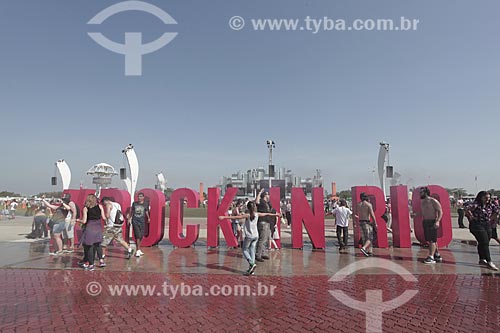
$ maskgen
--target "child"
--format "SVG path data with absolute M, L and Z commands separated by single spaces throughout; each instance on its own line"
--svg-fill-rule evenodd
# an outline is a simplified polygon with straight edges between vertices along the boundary
M 252 201 L 247 203 L 248 214 L 244 214 L 236 216 L 219 216 L 219 220 L 226 219 L 245 219 L 243 230 L 244 238 L 243 246 L 242 248 L 244 257 L 245 257 L 249 264 L 249 268 L 245 273 L 245 275 L 253 275 L 256 267 L 255 260 L 255 250 L 259 235 L 257 227 L 257 223 L 259 216 L 279 216 L 278 214 L 264 213 L 257 213 L 255 202 Z

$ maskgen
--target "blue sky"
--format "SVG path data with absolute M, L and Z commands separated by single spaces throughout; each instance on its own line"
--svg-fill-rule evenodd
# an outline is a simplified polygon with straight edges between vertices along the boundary
M 433 183 L 475 191 L 474 177 L 478 176 L 478 188 L 499 188 L 498 161 L 500 86 L 500 22 L 496 16 L 500 11 L 500 2 L 493 0 L 471 1 L 376 1 L 236 0 L 148 1 L 169 13 L 179 24 L 166 26 L 149 13 L 129 12 L 114 15 L 98 27 L 85 24 L 98 12 L 119 1 L 5 0 L 0 3 L 0 104 L 2 124 L 0 135 L 4 146 L 0 168 L 0 188 L 29 194 L 55 189 L 49 185 L 56 159 L 67 159 L 73 174 L 72 188 L 77 188 L 81 180 L 89 187 L 92 179 L 84 174 L 94 163 L 107 162 L 118 168 L 123 166 L 122 147 L 133 142 L 140 162 L 139 187 L 153 187 L 156 173 L 163 170 L 171 187 L 196 187 L 201 180 L 208 186 L 217 184 L 221 176 L 267 164 L 266 139 L 277 141 L 274 159 L 276 166 L 286 166 L 302 176 L 312 176 L 317 168 L 321 169 L 326 182 L 336 181 L 339 189 L 372 183 L 372 169 L 376 164 L 379 140 L 391 143 L 390 161 L 405 182 L 415 185 Z M 409 17 L 420 20 L 417 32 L 363 32 L 251 31 L 248 20 L 252 18 L 303 18 L 307 16 L 352 19 Z M 124 77 L 124 57 L 101 47 L 88 37 L 87 32 L 101 32 L 114 41 L 123 42 L 125 32 L 142 32 L 145 41 L 153 41 L 166 31 L 178 32 L 178 36 L 163 49 L 143 57 L 143 76 Z M 247 26 L 241 31 L 230 30 L 227 20 L 235 14 L 247 19 Z

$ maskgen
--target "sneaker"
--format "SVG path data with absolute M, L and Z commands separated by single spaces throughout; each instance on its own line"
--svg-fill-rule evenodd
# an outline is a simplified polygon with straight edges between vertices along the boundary
M 141 255 L 139 251 L 138 250 L 135 254 L 135 257 L 140 257 Z
M 483 260 L 480 260 L 478 264 L 481 266 L 488 267 L 488 263 L 485 259 L 481 259 Z
M 255 264 L 251 264 L 249 271 L 249 275 L 250 274 L 254 273 L 255 270 L 257 265 L 254 263 Z
M 265 255 L 264 255 L 260 258 L 267 260 L 271 259 L 270 258 L 269 256 Z
M 369 257 L 370 256 L 368 252 L 363 248 L 360 248 L 361 253 L 365 255 L 367 257 Z
M 143 256 L 144 254 L 141 250 L 137 250 L 136 255 L 136 257 L 138 253 L 140 255 L 138 256 Z
M 494 263 L 490 261 L 490 262 L 487 263 L 488 268 L 491 268 L 489 269 L 497 271 L 499 270 L 497 266 L 496 267 Z
M 101 260 L 98 266 L 98 267 L 102 268 L 106 267 L 106 263 L 102 260 Z
M 261 258 L 255 258 L 256 261 L 260 262 L 264 262 L 265 261 Z
M 88 263 L 84 261 L 79 261 L 77 264 L 79 265 L 77 266 L 84 267 L 84 265 L 88 265 Z
M 83 270 L 88 271 L 93 271 L 95 270 L 95 266 L 93 265 L 89 265 L 83 268 L 85 269 Z
M 127 252 L 127 259 L 129 259 L 133 256 L 134 250 L 135 249 L 129 248 Z
M 443 260 L 441 256 L 434 256 L 434 260 L 438 263 L 441 263 Z
M 56 256 L 60 255 L 64 252 L 60 251 L 55 251 L 53 252 L 49 252 L 49 255 Z
M 73 249 L 64 249 L 62 252 L 66 254 L 73 253 L 74 252 Z
M 425 264 L 432 264 L 436 263 L 436 260 L 433 258 L 429 256 L 422 262 Z

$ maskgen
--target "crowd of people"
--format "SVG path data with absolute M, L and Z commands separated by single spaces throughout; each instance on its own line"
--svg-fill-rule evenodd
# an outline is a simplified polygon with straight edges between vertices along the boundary
M 492 200 L 490 193 L 481 190 L 473 201 L 463 202 L 460 207 L 469 222 L 469 229 L 476 240 L 480 266 L 497 271 L 497 267 L 492 261 L 489 248 L 490 240 L 494 240 L 500 244 L 496 226 L 500 223 L 500 206 L 497 200 Z M 346 202 L 341 202 L 340 208 L 335 208 L 332 212 L 336 219 L 338 240 L 340 250 L 345 249 L 347 238 L 346 233 L 349 221 L 349 215 L 353 216 L 359 225 L 361 232 L 361 245 L 360 252 L 367 257 L 373 256 L 372 245 L 376 237 L 377 231 L 376 218 L 367 194 L 361 193 L 356 216 L 346 207 Z M 437 245 L 438 232 L 443 214 L 441 204 L 436 198 L 432 197 L 429 188 L 423 187 L 418 189 L 421 202 L 421 215 L 423 223 L 424 237 L 428 247 L 428 256 L 423 260 L 423 264 L 432 264 L 443 261 Z M 459 228 L 465 227 L 459 213 Z M 413 214 L 414 218 L 419 215 Z
M 53 200 L 49 201 L 43 198 L 40 204 L 35 207 L 31 233 L 27 238 L 46 238 L 49 234 L 53 242 L 53 250 L 48 253 L 52 256 L 56 256 L 73 253 L 79 246 L 83 247 L 83 258 L 78 263 L 83 269 L 92 271 L 96 267 L 105 267 L 106 248 L 114 241 L 126 250 L 126 258 L 130 259 L 135 254 L 136 258 L 145 255 L 141 248 L 141 242 L 144 236 L 146 225 L 149 221 L 149 205 L 143 193 L 138 193 L 138 200 L 133 203 L 132 207 L 125 217 L 122 212 L 120 204 L 110 197 L 104 197 L 100 200 L 93 194 L 88 195 L 81 211 L 79 207 L 72 201 L 70 194 L 64 194 L 60 200 Z M 125 221 L 131 225 L 136 241 L 135 249 L 125 242 L 122 236 L 123 228 Z M 82 232 L 77 245 L 75 243 L 75 224 L 80 225 Z
M 16 218 L 16 212 L 19 204 L 16 199 L 11 199 L 13 200 L 1 200 L 0 203 L 0 218 L 4 217 L 10 220 L 12 220 Z
M 100 200 L 94 195 L 89 195 L 81 212 L 79 208 L 71 199 L 70 195 L 66 194 L 59 200 L 48 201 L 44 199 L 37 205 L 33 206 L 32 238 L 48 237 L 49 233 L 54 242 L 54 250 L 49 254 L 55 256 L 65 253 L 73 253 L 75 249 L 74 226 L 78 223 L 83 231 L 78 243 L 84 248 L 84 255 L 79 265 L 87 270 L 94 270 L 96 266 L 105 267 L 105 249 L 114 241 L 126 250 L 126 258 L 145 255 L 141 249 L 141 242 L 145 232 L 146 223 L 149 223 L 149 205 L 143 193 L 138 193 L 138 199 L 125 217 L 120 205 L 111 198 L 105 197 Z M 237 200 L 231 206 L 227 214 L 218 218 L 223 219 L 230 219 L 233 232 L 249 265 L 246 275 L 253 275 L 258 262 L 269 260 L 268 252 L 279 248 L 276 242 L 280 237 L 277 224 L 279 216 L 285 225 L 290 226 L 292 222 L 292 209 L 290 201 L 282 201 L 278 210 L 273 208 L 269 199 L 269 193 L 262 189 L 252 201 Z M 465 229 L 464 216 L 468 219 L 470 231 L 477 241 L 477 249 L 479 257 L 479 265 L 494 270 L 498 270 L 491 258 L 489 246 L 491 238 L 500 244 L 496 225 L 500 223 L 500 205 L 498 200 L 493 200 L 488 192 L 480 191 L 474 200 L 466 201 L 460 199 L 456 201 L 459 227 Z M 376 218 L 368 195 L 361 193 L 355 215 L 345 199 L 328 201 L 327 215 L 334 215 L 337 239 L 340 253 L 347 253 L 349 224 L 351 220 L 358 224 L 360 232 L 360 253 L 367 257 L 373 256 L 373 244 L 377 236 Z M 431 196 L 430 190 L 423 186 L 419 191 L 424 233 L 428 253 L 422 263 L 431 264 L 442 261 L 437 244 L 438 232 L 443 214 L 440 202 Z M 122 239 L 123 225 L 126 221 L 131 225 L 136 241 L 135 250 Z M 386 204 L 386 215 L 390 215 L 390 200 Z M 390 231 L 389 223 L 386 230 Z

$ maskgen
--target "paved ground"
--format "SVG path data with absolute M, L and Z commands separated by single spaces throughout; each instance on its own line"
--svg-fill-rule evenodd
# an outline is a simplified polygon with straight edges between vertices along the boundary
M 497 332 L 500 325 L 500 274 L 478 267 L 475 247 L 462 243 L 469 236 L 458 228 L 454 243 L 442 252 L 443 264 L 425 265 L 418 260 L 425 256 L 425 249 L 415 246 L 410 249 L 376 249 L 376 258 L 365 258 L 352 248 L 348 254 L 338 254 L 333 237 L 327 237 L 327 248 L 323 251 L 313 251 L 307 242 L 303 250 L 284 249 L 271 252 L 271 259 L 259 265 L 255 276 L 247 277 L 241 274 L 247 268 L 238 249 L 207 249 L 202 240 L 199 246 L 187 249 L 175 249 L 165 241 L 157 247 L 145 249 L 145 257 L 125 260 L 121 249 L 113 248 L 107 260 L 108 267 L 91 272 L 82 271 L 77 265 L 81 253 L 54 257 L 48 256 L 49 241 L 30 241 L 23 238 L 29 220 L 20 219 L 11 224 L 0 222 L 0 253 L 0 277 L 3 286 L 0 290 L 0 330 L 5 332 L 48 331 L 96 331 L 113 332 L 142 329 L 146 331 L 223 331 L 362 332 L 375 330 L 379 318 L 372 310 L 384 310 L 380 322 L 384 332 Z M 500 263 L 499 246 L 491 246 L 494 261 Z M 406 301 L 392 310 L 387 303 L 395 299 Z M 376 290 L 381 290 L 384 305 L 377 304 Z M 341 301 L 331 293 L 344 292 L 347 298 Z M 407 299 L 405 295 L 413 290 L 418 292 Z M 363 303 L 353 306 L 355 302 L 367 303 L 363 313 Z M 285 229 L 283 243 L 287 244 Z

